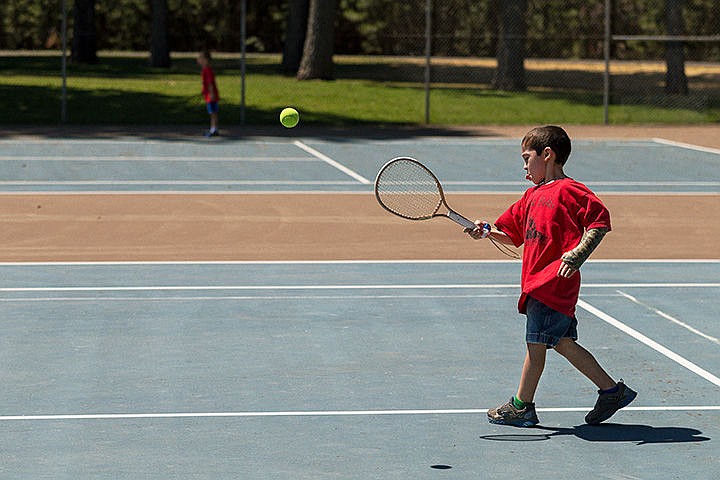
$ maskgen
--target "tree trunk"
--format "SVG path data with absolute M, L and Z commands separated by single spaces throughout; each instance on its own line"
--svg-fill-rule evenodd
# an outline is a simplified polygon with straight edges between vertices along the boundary
M 95 23 L 95 0 L 76 0 L 74 6 L 73 19 L 72 60 L 81 63 L 97 63 L 97 43 Z
M 283 49 L 282 70 L 285 74 L 294 75 L 298 72 L 303 54 L 303 47 L 306 35 L 308 22 L 309 0 L 290 0 L 287 21 L 287 31 Z
M 335 12 L 336 8 L 335 0 L 310 0 L 307 31 L 302 58 L 297 76 L 297 80 L 320 79 L 328 80 L 333 78 L 333 57 Z
M 497 67 L 493 82 L 494 89 L 513 91 L 521 91 L 526 89 L 524 64 L 525 50 L 525 36 L 527 4 L 527 0 L 499 0 L 498 4 L 499 10 L 499 20 L 498 24 L 499 34 L 497 52 Z
M 151 67 L 169 68 L 171 64 L 168 40 L 168 11 L 167 0 L 151 0 L 152 21 L 151 28 Z
M 666 82 L 665 89 L 667 94 L 688 94 L 688 83 L 685 71 L 685 63 L 684 46 L 682 42 L 671 41 L 666 43 Z M 684 32 L 683 17 L 683 0 L 665 0 L 666 26 L 668 35 L 682 35 Z

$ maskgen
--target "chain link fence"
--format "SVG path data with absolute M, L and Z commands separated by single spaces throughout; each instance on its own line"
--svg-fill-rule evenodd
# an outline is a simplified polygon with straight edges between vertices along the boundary
M 629 106 L 635 105 L 700 112 L 720 106 L 720 2 L 685 0 L 604 0 L 587 1 L 527 0 L 481 2 L 469 0 L 415 0 L 386 11 L 383 25 L 362 37 L 342 32 L 335 42 L 341 54 L 344 45 L 363 45 L 368 53 L 406 58 L 383 71 L 382 80 L 422 82 L 426 90 L 425 122 L 432 120 L 431 91 L 439 89 L 457 88 L 485 90 L 512 88 L 549 96 L 560 95 L 586 105 L 603 105 L 604 116 L 597 121 L 631 121 Z M 522 59 L 519 67 L 512 68 L 513 57 Z M 512 65 L 500 65 L 501 58 Z M 351 78 L 353 72 L 341 71 Z
M 421 92 L 416 105 L 401 105 L 412 114 L 412 123 L 453 123 L 452 112 L 440 119 L 435 92 L 461 92 L 481 102 L 491 96 L 509 96 L 512 90 L 543 100 L 561 101 L 590 112 L 584 117 L 593 122 L 642 122 L 716 121 L 720 116 L 720 0 L 467 0 L 336 0 L 337 18 L 334 35 L 335 78 L 369 80 L 391 88 L 409 85 Z M 292 99 L 298 84 L 271 82 L 281 74 L 282 49 L 287 37 L 290 0 L 268 0 L 264 2 L 208 0 L 226 15 L 221 21 L 196 14 L 186 0 L 173 0 L 176 10 L 171 23 L 171 49 L 185 33 L 184 48 L 190 49 L 204 38 L 214 51 L 226 53 L 223 67 L 239 80 L 240 115 L 223 117 L 231 121 L 248 122 L 268 122 L 269 113 L 246 107 L 261 88 L 279 105 Z M 21 8 L 40 9 L 35 4 L 13 0 L 13 13 L 0 22 L 0 38 L 21 38 L 39 29 L 51 33 L 45 42 L 45 49 L 69 47 L 67 39 L 59 34 L 69 28 L 70 38 L 74 35 L 72 0 L 55 1 L 38 29 L 23 29 Z M 114 34 L 121 49 L 123 34 L 133 33 L 133 38 L 149 35 L 133 22 Z M 122 63 L 105 60 L 101 70 L 109 76 L 123 76 Z M 118 12 L 105 3 L 101 23 L 108 29 Z M 69 13 L 68 24 L 59 24 L 60 10 Z M 43 105 L 54 101 L 55 90 L 49 90 Z M 185 61 L 186 70 L 195 74 L 193 61 Z M 43 37 L 25 43 L 37 49 Z M 497 123 L 512 123 L 512 113 L 508 115 Z M 145 3 L 139 19 L 150 16 Z M 74 64 L 69 78 L 83 69 Z M 348 95 L 352 93 L 338 88 L 336 95 Z M 142 41 L 127 48 L 139 48 L 148 42 Z M 337 116 L 337 122 L 358 118 Z M 635 116 L 642 105 L 644 118 Z M 65 74 L 61 88 L 65 99 Z M 327 112 L 320 112 L 317 117 L 328 118 Z M 58 61 L 58 71 L 67 67 Z M 60 116 L 65 119 L 65 102 Z

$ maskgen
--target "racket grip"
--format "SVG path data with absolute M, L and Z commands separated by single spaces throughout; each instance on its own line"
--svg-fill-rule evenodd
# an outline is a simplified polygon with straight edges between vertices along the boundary
M 473 229 L 477 228 L 476 224 L 463 216 L 453 211 L 448 211 L 448 217 L 452 220 L 466 228 Z

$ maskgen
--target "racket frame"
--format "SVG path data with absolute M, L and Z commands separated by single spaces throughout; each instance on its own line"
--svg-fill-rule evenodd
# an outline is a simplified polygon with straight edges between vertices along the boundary
M 453 210 L 448 204 L 446 200 L 443 188 L 439 180 L 432 171 L 416 159 L 409 157 L 402 156 L 394 158 L 386 163 L 380 170 L 377 175 L 374 184 L 374 191 L 377 201 L 384 209 L 393 214 L 400 217 L 411 220 L 425 220 L 440 217 L 445 217 L 468 229 L 474 229 L 479 227 L 475 223 Z M 382 175 L 386 169 L 390 167 L 395 163 L 400 161 L 410 162 L 424 170 L 434 182 L 438 191 L 440 197 L 440 201 L 432 214 L 420 217 L 412 217 L 405 215 L 390 208 L 383 202 L 378 187 Z M 442 206 L 446 209 L 447 213 L 438 212 Z

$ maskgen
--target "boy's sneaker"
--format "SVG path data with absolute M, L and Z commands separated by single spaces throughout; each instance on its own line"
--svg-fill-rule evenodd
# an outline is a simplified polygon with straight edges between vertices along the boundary
M 534 403 L 527 403 L 523 409 L 515 408 L 512 397 L 509 402 L 502 405 L 497 408 L 488 410 L 487 414 L 489 422 L 493 424 L 508 425 L 519 427 L 532 427 L 538 424 L 539 420 L 537 416 Z
M 631 403 L 636 397 L 638 393 L 627 387 L 621 379 L 618 383 L 618 388 L 617 392 L 609 393 L 602 393 L 602 391 L 598 391 L 599 397 L 592 411 L 587 414 L 585 418 L 586 423 L 592 425 L 598 424 L 608 419 L 620 409 L 625 407 Z
M 216 136 L 219 136 L 219 131 L 217 130 L 209 130 L 203 135 L 208 138 Z

